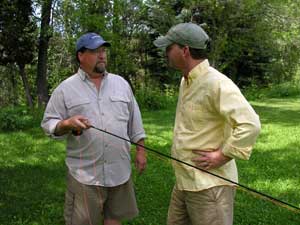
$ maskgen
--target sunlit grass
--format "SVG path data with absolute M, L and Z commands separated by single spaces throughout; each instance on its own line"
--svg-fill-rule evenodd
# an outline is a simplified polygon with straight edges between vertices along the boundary
M 64 142 L 52 140 L 45 136 L 38 126 L 25 131 L 0 133 L 0 225 L 35 225 L 46 224 L 63 225 L 63 211 L 65 184 L 65 173 L 66 169 L 64 159 L 65 155 Z M 240 183 L 299 207 L 300 205 L 300 101 L 296 99 L 270 99 L 258 102 L 251 102 L 260 117 L 262 122 L 262 131 L 249 161 L 238 161 Z M 132 221 L 125 222 L 129 225 L 166 225 L 167 212 L 170 196 L 175 180 L 170 161 L 148 152 L 148 169 L 143 175 L 137 175 L 134 169 L 133 179 L 136 185 L 136 191 L 140 212 L 140 216 Z M 238 190 L 236 195 L 235 214 L 235 225 L 300 225 L 300 215 L 256 197 L 251 194 Z M 172 135 L 175 112 L 175 105 L 168 110 L 156 111 L 146 111 L 142 112 L 147 137 L 146 145 L 169 155 L 172 142 Z M 131 152 L 134 158 L 134 151 Z

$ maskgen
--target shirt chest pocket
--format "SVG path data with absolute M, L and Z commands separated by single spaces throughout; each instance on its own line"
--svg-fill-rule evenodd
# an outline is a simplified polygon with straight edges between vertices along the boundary
M 201 128 L 206 123 L 209 118 L 209 114 L 203 105 L 191 103 L 186 103 L 182 108 L 182 119 L 184 123 L 189 130 L 197 130 Z
M 126 121 L 126 123 L 129 119 L 129 114 L 130 116 L 129 109 L 129 105 L 130 101 L 126 96 L 116 95 L 112 95 L 114 96 L 110 96 L 111 110 L 116 120 L 121 121 Z
M 75 100 L 72 100 L 66 101 L 66 107 L 68 111 L 69 116 L 82 115 L 88 117 L 90 116 L 91 104 L 91 100 L 87 98 L 79 98 Z

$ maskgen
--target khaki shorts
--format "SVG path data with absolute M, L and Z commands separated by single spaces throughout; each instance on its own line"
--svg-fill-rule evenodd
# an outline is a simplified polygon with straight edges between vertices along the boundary
M 134 191 L 132 179 L 123 184 L 115 187 L 103 187 L 91 185 L 85 185 L 80 183 L 69 174 L 67 176 L 67 188 L 65 198 L 65 203 L 64 216 L 66 225 L 96 225 L 103 224 L 103 219 L 113 219 L 121 221 L 123 219 L 130 219 L 138 215 L 138 211 Z
M 233 225 L 233 209 L 235 192 L 235 188 L 230 186 L 217 186 L 199 192 L 181 191 L 178 190 L 174 187 L 171 198 L 168 214 L 167 224 L 170 225 Z

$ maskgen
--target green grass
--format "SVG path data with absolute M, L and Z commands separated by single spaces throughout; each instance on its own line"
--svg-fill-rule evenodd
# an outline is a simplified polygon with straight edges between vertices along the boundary
M 40 128 L 34 127 L 25 131 L 0 133 L 0 225 L 58 225 L 63 224 L 63 211 L 65 184 L 65 176 L 66 168 L 64 162 L 65 153 L 64 142 L 51 140 L 44 135 Z M 260 116 L 262 124 L 262 131 L 251 157 L 250 161 L 238 161 L 240 183 L 272 196 L 300 207 L 300 100 L 293 98 L 287 99 L 269 99 L 252 103 L 257 112 Z M 170 162 L 149 152 L 147 171 L 142 175 L 137 175 L 134 170 L 134 179 L 136 186 L 136 191 L 140 212 L 140 216 L 132 221 L 125 222 L 129 225 L 165 225 L 170 195 L 175 180 Z M 238 190 L 236 197 L 234 225 L 300 225 L 300 215 L 249 194 Z M 175 106 L 167 110 L 143 112 L 143 118 L 148 138 L 146 143 L 150 147 L 169 154 L 171 145 L 173 124 L 175 113 Z

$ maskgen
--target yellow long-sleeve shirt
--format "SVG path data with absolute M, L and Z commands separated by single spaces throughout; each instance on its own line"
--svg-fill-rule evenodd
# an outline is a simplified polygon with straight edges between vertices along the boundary
M 236 182 L 238 182 L 238 174 L 235 159 L 249 159 L 253 146 L 260 131 L 260 124 L 259 117 L 241 93 L 238 87 L 227 77 L 210 66 L 208 60 L 204 60 L 190 71 L 187 81 L 184 77 L 181 82 L 176 114 L 172 151 L 172 156 L 193 165 L 192 158 L 196 157 L 192 150 L 211 150 L 221 148 L 224 155 L 234 158 L 220 168 L 209 170 L 211 172 Z M 201 171 L 176 162 L 173 162 L 176 178 L 176 185 L 179 190 L 198 191 L 212 187 L 222 185 L 233 185 L 221 179 L 213 176 Z

